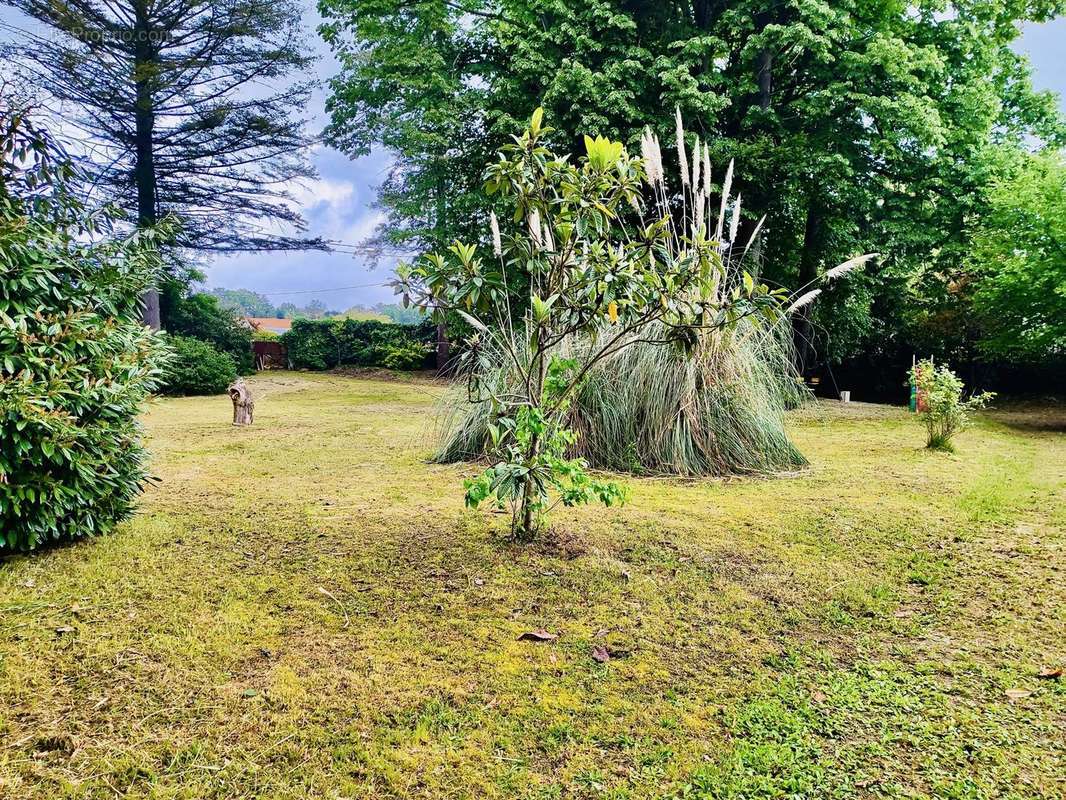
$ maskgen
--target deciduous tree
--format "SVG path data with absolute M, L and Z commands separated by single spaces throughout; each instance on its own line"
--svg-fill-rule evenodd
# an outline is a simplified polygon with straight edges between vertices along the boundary
M 979 318 L 983 337 L 979 345 L 992 355 L 1029 362 L 1066 361 L 1066 163 L 1061 153 L 1050 151 L 1024 158 L 1016 174 L 996 185 L 991 193 L 988 213 L 981 216 L 969 262 L 974 308 Z
M 1062 0 L 891 3 L 843 0 L 645 2 L 641 0 L 320 0 L 327 39 L 341 57 L 342 70 L 333 83 L 331 136 L 338 146 L 358 153 L 365 135 L 387 141 L 399 154 L 399 166 L 381 194 L 393 234 L 432 244 L 483 226 L 489 203 L 477 196 L 480 163 L 540 103 L 560 129 L 607 135 L 634 145 L 645 124 L 663 130 L 677 104 L 695 132 L 708 144 L 714 164 L 738 160 L 737 186 L 748 210 L 741 227 L 748 230 L 763 213 L 773 234 L 760 254 L 768 278 L 802 284 L 851 252 L 877 249 L 887 255 L 878 268 L 820 299 L 796 328 L 801 344 L 814 337 L 838 359 L 863 346 L 884 346 L 913 335 L 927 317 L 912 312 L 916 299 L 937 298 L 962 267 L 969 247 L 969 221 L 982 212 L 988 191 L 1001 168 L 1000 147 L 1021 148 L 1031 136 L 1054 141 L 1064 134 L 1053 96 L 1032 90 L 1027 61 L 1010 48 L 1022 22 L 1045 20 L 1066 8 Z M 430 187 L 442 179 L 453 215 L 437 213 Z M 815 331 L 827 326 L 836 334 L 828 342 Z M 563 140 L 560 147 L 575 151 L 577 143 Z

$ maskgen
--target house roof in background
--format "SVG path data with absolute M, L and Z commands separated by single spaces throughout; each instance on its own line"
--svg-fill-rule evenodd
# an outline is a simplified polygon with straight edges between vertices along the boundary
M 282 319 L 270 317 L 247 317 L 246 315 L 245 319 L 253 330 L 261 330 L 270 331 L 276 333 L 285 333 L 291 329 L 292 323 L 292 319 Z

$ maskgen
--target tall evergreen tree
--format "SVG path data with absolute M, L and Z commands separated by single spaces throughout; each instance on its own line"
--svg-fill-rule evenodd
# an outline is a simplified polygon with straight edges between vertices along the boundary
M 92 156 L 89 169 L 92 186 L 128 211 L 139 226 L 150 226 L 169 213 L 182 220 L 178 246 L 202 253 L 320 247 L 323 243 L 299 238 L 304 226 L 286 191 L 292 181 L 314 176 L 306 155 L 311 140 L 301 117 L 312 85 L 300 75 L 313 61 L 302 33 L 300 4 L 290 0 L 4 0 L 46 27 L 40 35 L 24 32 L 2 52 L 63 106 L 63 121 L 79 132 Z M 158 293 L 152 290 L 145 297 L 145 323 L 159 327 Z M 294 235 L 280 234 L 279 222 L 296 230 Z

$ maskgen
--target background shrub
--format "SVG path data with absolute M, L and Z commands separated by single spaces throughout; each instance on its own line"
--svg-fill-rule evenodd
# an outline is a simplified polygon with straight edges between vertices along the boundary
M 238 372 L 234 359 L 227 353 L 221 352 L 209 343 L 196 338 L 179 336 L 167 336 L 167 343 L 171 352 L 170 362 L 166 370 L 163 389 L 169 395 L 207 395 L 224 393 L 237 376 Z
M 383 367 L 388 369 L 409 370 L 424 368 L 431 363 L 431 348 L 436 336 L 435 327 L 430 322 L 415 326 L 399 325 L 372 320 L 310 320 L 298 319 L 293 321 L 291 330 L 282 335 L 281 340 L 286 346 L 288 359 L 298 369 L 324 370 L 339 366 Z
M 296 369 L 324 370 L 337 365 L 337 347 L 330 330 L 332 323 L 298 319 L 293 321 L 291 330 L 281 335 L 281 342 L 286 346 L 287 358 Z
M 237 312 L 220 304 L 219 297 L 204 293 L 182 295 L 180 287 L 170 285 L 161 300 L 161 310 L 166 330 L 172 334 L 199 339 L 210 343 L 216 350 L 230 355 L 239 374 L 248 374 L 254 370 L 254 357 L 252 351 L 252 331 Z
M 407 342 L 403 343 L 384 345 L 380 350 L 380 364 L 387 369 L 403 371 L 416 370 L 422 368 L 425 364 L 429 350 L 428 345 L 416 342 Z
M 0 97 L 0 361 L 0 549 L 29 550 L 56 539 L 105 533 L 129 513 L 148 476 L 137 416 L 144 400 L 159 382 L 165 354 L 160 337 L 140 324 L 138 295 L 156 280 L 161 263 L 154 244 L 165 229 L 122 237 L 111 236 L 107 214 L 91 215 L 67 195 L 63 187 L 75 174 L 60 149 L 20 113 L 8 114 Z

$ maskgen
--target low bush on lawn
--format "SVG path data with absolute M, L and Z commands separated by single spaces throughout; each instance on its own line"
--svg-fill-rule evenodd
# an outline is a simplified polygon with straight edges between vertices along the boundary
M 224 393 L 237 376 L 237 368 L 233 358 L 227 353 L 221 352 L 207 342 L 192 337 L 170 336 L 166 339 L 173 356 L 166 371 L 163 390 L 170 395 L 208 395 Z
M 171 334 L 199 339 L 209 343 L 214 349 L 231 356 L 239 374 L 250 374 L 254 369 L 254 359 L 252 351 L 253 332 L 232 309 L 220 305 L 218 298 L 205 293 L 196 293 L 185 296 L 172 285 L 162 295 L 164 327 Z
M 141 325 L 138 298 L 156 280 L 161 263 L 154 244 L 160 231 L 118 236 L 111 233 L 108 213 L 92 213 L 70 197 L 64 187 L 76 175 L 61 148 L 18 112 L 0 115 L 0 292 L 0 549 L 31 550 L 48 541 L 107 532 L 128 515 L 148 476 L 137 416 L 146 397 L 158 386 L 165 354 L 160 337 Z
M 909 378 L 917 388 L 919 400 L 919 420 L 926 426 L 927 449 L 954 452 L 954 446 L 952 440 L 955 435 L 969 426 L 971 413 L 984 407 L 994 398 L 994 393 L 984 392 L 966 398 L 964 383 L 947 365 L 937 365 L 931 360 L 923 360 L 913 366 Z

